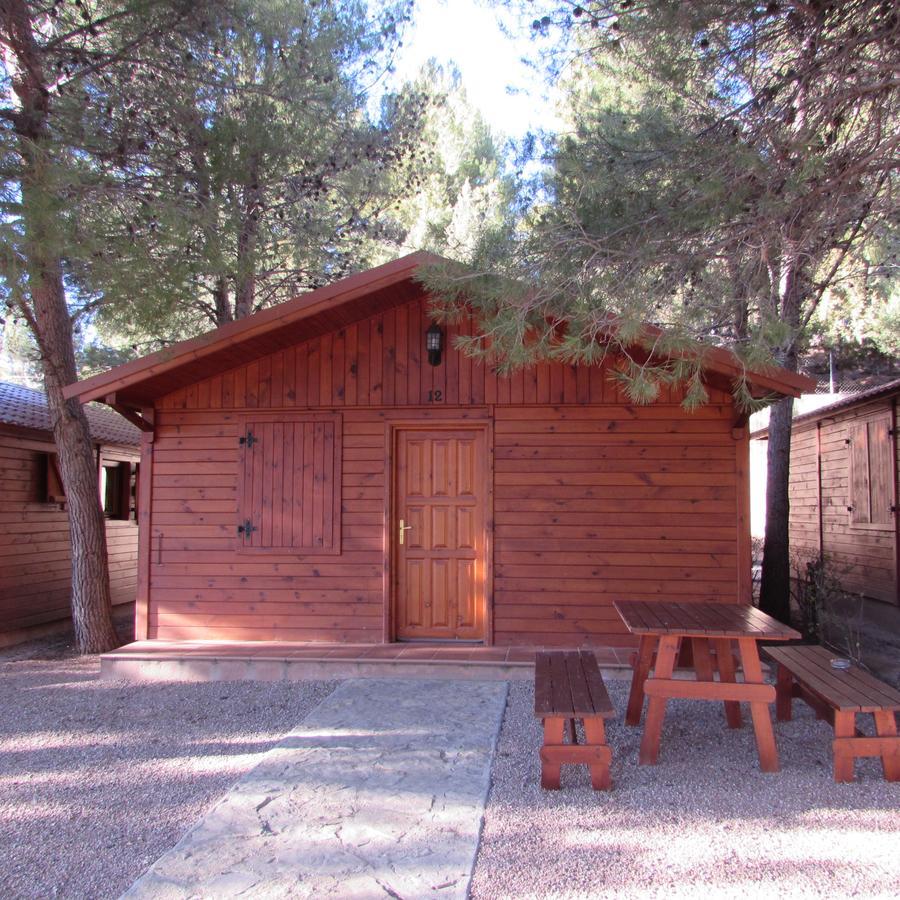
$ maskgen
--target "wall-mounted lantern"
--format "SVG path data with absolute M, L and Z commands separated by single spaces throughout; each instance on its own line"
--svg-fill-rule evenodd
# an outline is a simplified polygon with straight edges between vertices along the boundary
M 426 348 L 430 365 L 435 366 L 440 365 L 443 340 L 443 333 L 440 327 L 436 323 L 432 323 L 426 332 Z

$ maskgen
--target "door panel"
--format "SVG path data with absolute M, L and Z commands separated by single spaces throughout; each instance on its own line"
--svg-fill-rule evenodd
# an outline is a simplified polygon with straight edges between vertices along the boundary
M 396 631 L 398 639 L 483 640 L 486 620 L 485 607 L 486 438 L 483 430 L 423 431 L 412 429 L 397 432 L 395 520 L 392 529 L 397 565 Z M 406 527 L 402 545 L 399 539 L 400 519 Z

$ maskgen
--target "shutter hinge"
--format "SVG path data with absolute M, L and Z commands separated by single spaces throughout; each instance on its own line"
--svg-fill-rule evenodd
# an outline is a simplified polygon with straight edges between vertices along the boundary
M 258 440 L 250 430 L 245 436 L 240 437 L 239 442 L 240 445 L 245 445 L 250 449 Z
M 251 520 L 247 519 L 244 523 L 237 525 L 237 532 L 240 534 L 249 535 L 253 532 L 257 530 L 255 526 L 253 526 Z
M 844 442 L 846 446 L 850 446 L 852 442 L 850 438 L 846 438 Z

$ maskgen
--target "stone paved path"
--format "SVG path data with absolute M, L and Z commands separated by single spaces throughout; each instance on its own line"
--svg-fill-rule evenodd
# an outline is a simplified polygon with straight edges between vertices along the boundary
M 506 701 L 507 683 L 466 681 L 412 681 L 392 679 L 345 681 L 241 781 L 185 837 L 126 892 L 126 898 L 282 898 L 305 897 L 376 898 L 465 898 L 476 854 L 493 753 Z

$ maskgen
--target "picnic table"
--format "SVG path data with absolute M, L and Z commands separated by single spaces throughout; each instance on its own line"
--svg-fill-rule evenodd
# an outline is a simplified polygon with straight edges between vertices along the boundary
M 639 725 L 645 695 L 649 700 L 639 756 L 640 764 L 655 764 L 658 760 L 661 734 L 668 698 L 681 698 L 723 701 L 728 727 L 741 727 L 740 701 L 749 702 L 761 770 L 775 773 L 779 768 L 770 709 L 776 698 L 775 687 L 764 682 L 758 648 L 758 641 L 781 641 L 801 638 L 798 632 L 752 606 L 696 602 L 657 602 L 615 601 L 614 606 L 630 632 L 641 638 L 634 667 L 626 718 L 628 725 Z M 684 639 L 691 640 L 696 681 L 672 678 L 678 652 Z M 733 648 L 736 642 L 744 681 L 736 682 Z

